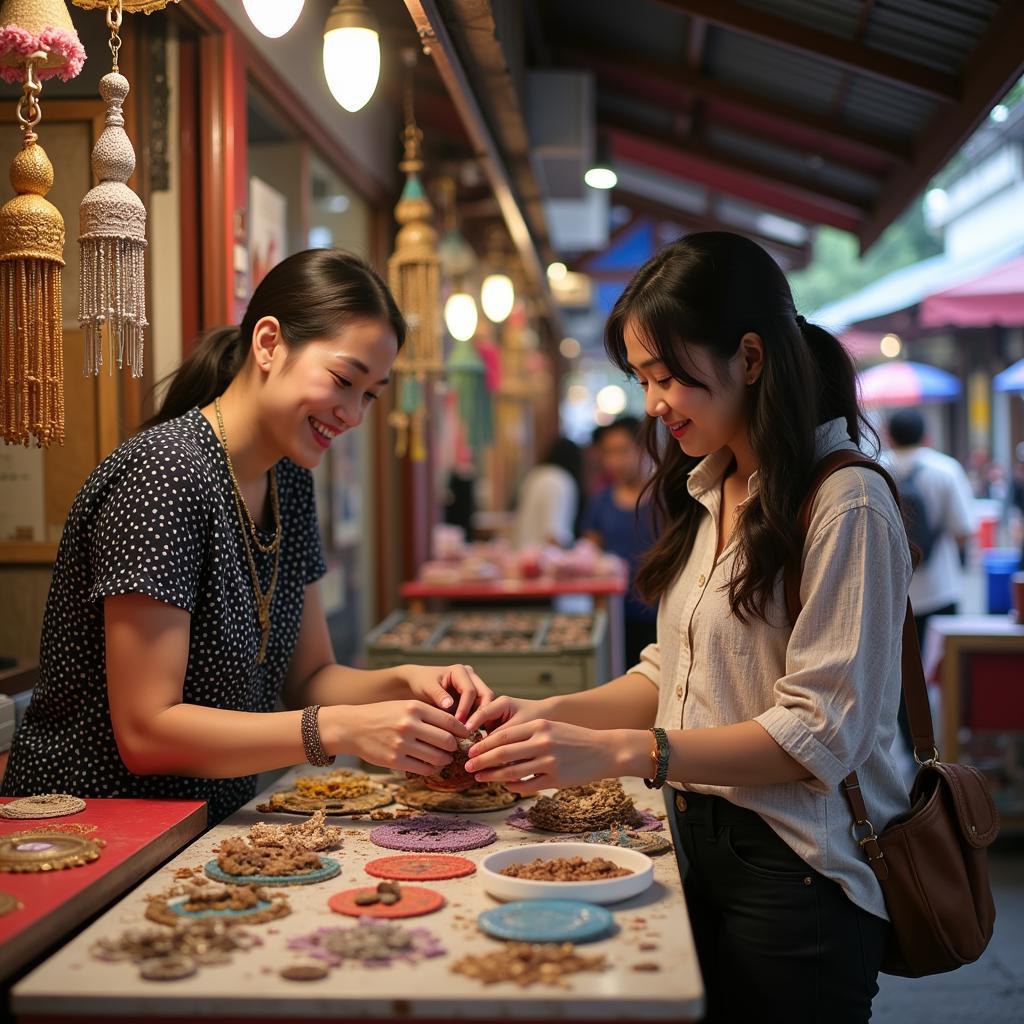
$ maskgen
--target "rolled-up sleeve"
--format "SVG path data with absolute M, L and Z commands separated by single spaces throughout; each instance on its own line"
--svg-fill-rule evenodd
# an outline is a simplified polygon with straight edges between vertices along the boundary
M 884 705 L 883 682 L 890 676 L 893 663 L 899 664 L 911 569 L 905 536 L 884 514 L 862 503 L 839 511 L 813 533 L 806 550 L 801 585 L 802 610 L 795 623 L 786 652 L 786 672 L 774 685 L 775 705 L 754 718 L 784 750 L 814 776 L 807 785 L 826 793 L 861 765 L 872 749 Z
M 641 652 L 639 662 L 627 670 L 627 674 L 636 674 L 643 675 L 653 683 L 656 687 L 660 688 L 661 674 L 661 650 L 659 644 L 655 642 L 646 646 Z

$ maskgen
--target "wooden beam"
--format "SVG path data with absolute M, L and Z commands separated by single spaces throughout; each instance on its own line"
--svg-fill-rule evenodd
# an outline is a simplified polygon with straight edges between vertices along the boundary
M 560 51 L 561 63 L 588 69 L 596 75 L 601 86 L 661 106 L 690 106 L 694 96 L 713 103 L 715 120 L 729 122 L 752 134 L 822 155 L 835 162 L 876 173 L 886 172 L 896 163 L 910 162 L 910 145 L 844 126 L 834 117 L 826 117 L 705 77 L 689 69 L 664 62 L 640 58 L 628 52 L 583 44 Z
M 663 5 L 690 16 L 703 18 L 723 28 L 802 52 L 835 65 L 943 100 L 956 101 L 961 98 L 961 83 L 957 76 L 870 48 L 862 44 L 803 24 L 790 18 L 744 6 L 734 0 L 657 0 Z
M 406 7 L 424 44 L 428 47 L 439 74 L 460 116 L 501 209 L 502 216 L 532 287 L 545 306 L 547 315 L 556 331 L 561 331 L 561 316 L 550 290 L 545 267 L 538 243 L 494 133 L 485 116 L 461 59 L 435 0 L 405 0 Z
M 782 254 L 796 266 L 805 266 L 811 257 L 811 240 L 802 245 L 796 245 L 750 229 L 733 224 L 709 213 L 699 214 L 648 198 L 632 192 L 616 189 L 615 202 L 627 207 L 637 214 L 676 224 L 688 231 L 727 231 L 745 235 L 767 248 Z
M 870 247 L 885 229 L 928 184 L 933 175 L 947 163 L 1024 71 L 1024 4 L 1017 0 L 1004 0 L 1001 6 L 968 60 L 964 75 L 965 87 L 963 101 L 952 110 L 939 110 L 921 134 L 921 142 L 913 162 L 907 167 L 894 172 L 885 184 L 879 201 L 858 232 L 862 251 Z
M 829 224 L 844 230 L 857 232 L 867 211 L 851 197 L 795 180 L 722 154 L 688 141 L 676 144 L 652 133 L 642 133 L 631 127 L 602 121 L 601 126 L 610 139 L 615 157 L 641 164 L 686 181 L 694 182 L 806 221 Z

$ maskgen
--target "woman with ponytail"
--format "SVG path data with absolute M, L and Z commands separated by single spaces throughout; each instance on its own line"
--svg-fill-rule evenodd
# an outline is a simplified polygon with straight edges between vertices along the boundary
M 336 436 L 357 428 L 386 385 L 405 334 L 405 323 L 382 279 L 360 258 L 335 250 L 311 250 L 291 256 L 270 271 L 255 290 L 242 323 L 207 334 L 173 376 L 157 416 L 91 473 L 69 512 L 56 562 L 43 625 L 39 682 L 14 743 L 1 792 L 9 796 L 62 792 L 84 796 L 206 799 L 212 824 L 254 797 L 257 773 L 299 763 L 327 764 L 338 754 L 354 755 L 381 766 L 427 775 L 450 762 L 471 711 L 493 694 L 467 666 L 433 667 L 406 665 L 387 671 L 362 671 L 335 664 L 316 580 L 324 573 L 311 474 Z
M 534 702 L 500 697 L 470 717 L 469 728 L 490 727 L 491 733 L 471 749 L 467 767 L 480 782 L 502 781 L 523 793 L 614 776 L 642 776 L 653 786 L 671 784 L 690 920 L 703 973 L 709 1021 L 859 1022 L 868 1020 L 887 929 L 883 895 L 851 829 L 851 813 L 838 784 L 856 770 L 877 832 L 909 805 L 891 750 L 900 698 L 900 658 L 911 566 L 901 513 L 883 478 L 870 469 L 847 466 L 826 479 L 812 506 L 807 536 L 797 520 L 818 463 L 832 452 L 867 446 L 851 360 L 836 338 L 797 315 L 786 277 L 764 249 L 737 234 L 710 232 L 687 236 L 660 252 L 637 273 L 614 307 L 605 333 L 608 356 L 645 391 L 648 448 L 657 470 L 650 485 L 657 537 L 637 575 L 637 588 L 648 601 L 659 601 L 657 639 L 625 675 L 591 691 Z M 784 596 L 783 570 L 790 558 L 802 565 L 801 611 L 791 626 Z

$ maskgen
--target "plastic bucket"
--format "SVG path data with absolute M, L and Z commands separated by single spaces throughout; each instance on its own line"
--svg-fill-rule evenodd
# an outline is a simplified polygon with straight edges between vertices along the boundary
M 1020 568 L 1020 554 L 1012 549 L 993 549 L 984 553 L 982 557 L 982 564 L 985 572 L 986 580 L 987 610 L 989 614 L 1004 614 L 1012 608 L 1011 578 Z

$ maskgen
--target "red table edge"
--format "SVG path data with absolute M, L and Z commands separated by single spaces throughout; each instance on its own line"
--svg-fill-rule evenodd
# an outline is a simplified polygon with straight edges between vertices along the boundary
M 179 853 L 190 842 L 202 834 L 207 824 L 207 808 L 205 803 L 201 803 L 165 833 L 177 845 L 157 860 L 149 864 L 145 857 L 147 847 L 141 848 L 106 874 L 104 878 L 112 881 L 119 892 L 112 898 L 97 886 L 91 886 L 80 890 L 64 904 L 74 907 L 79 917 L 79 923 L 68 935 L 58 940 L 58 945 L 69 938 L 101 910 L 119 900 L 133 887 Z M 0 963 L 0 984 L 6 985 L 13 976 L 53 945 L 53 939 L 45 934 L 47 917 L 43 916 L 13 936 Z

